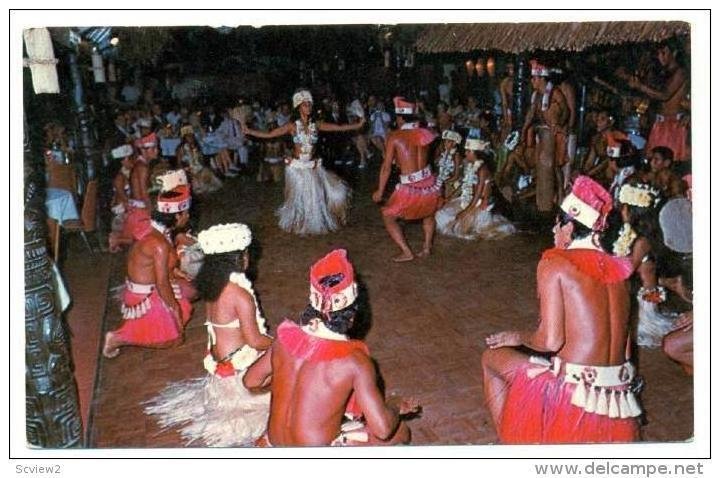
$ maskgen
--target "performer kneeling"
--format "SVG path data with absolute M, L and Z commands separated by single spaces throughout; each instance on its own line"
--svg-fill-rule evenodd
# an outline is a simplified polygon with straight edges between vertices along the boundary
M 161 348 L 175 345 L 182 341 L 183 328 L 190 319 L 192 307 L 188 298 L 190 288 L 179 268 L 179 261 L 174 246 L 172 234 L 176 230 L 184 227 L 188 222 L 191 197 L 184 171 L 167 173 L 163 178 L 163 190 L 157 198 L 156 209 L 151 215 L 150 227 L 145 228 L 131 248 L 128 257 L 127 277 L 122 308 L 123 324 L 119 329 L 106 333 L 103 353 L 106 358 L 117 357 L 120 347 L 128 345 Z
M 636 368 L 629 362 L 630 304 L 627 279 L 633 270 L 629 259 L 612 256 L 599 247 L 599 236 L 605 227 L 605 220 L 612 207 L 612 198 L 601 186 L 585 176 L 580 176 L 561 206 L 563 212 L 554 229 L 555 247 L 544 252 L 537 273 L 540 302 L 540 324 L 535 332 L 504 331 L 490 336 L 485 340 L 490 349 L 483 353 L 483 367 L 485 396 L 501 442 L 508 443 L 628 442 L 639 440 L 639 424 L 635 417 L 642 413 L 632 389 Z M 541 354 L 551 354 L 550 359 L 527 355 L 514 347 L 524 346 Z
M 489 143 L 476 139 L 468 138 L 465 143 L 465 159 L 463 176 L 460 188 L 460 196 L 450 201 L 436 213 L 435 219 L 440 233 L 465 239 L 499 239 L 515 233 L 516 229 L 506 218 L 499 214 L 492 212 L 495 199 L 492 194 L 493 182 L 492 172 L 487 163 L 492 160 L 488 154 Z
M 277 339 L 267 353 L 248 370 L 244 379 L 245 385 L 252 390 L 270 387 L 273 395 L 267 433 L 257 444 L 261 446 L 335 446 L 392 444 L 409 443 L 410 431 L 400 418 L 403 414 L 417 412 L 419 407 L 405 400 L 397 399 L 386 402 L 377 384 L 376 371 L 365 342 L 348 338 L 356 323 L 359 307 L 357 302 L 358 290 L 352 265 L 347 260 L 345 250 L 335 250 L 317 262 L 310 270 L 310 305 L 301 317 L 302 327 L 286 319 L 277 329 Z
M 251 283 L 245 275 L 249 260 L 248 249 L 251 242 L 251 231 L 245 224 L 215 225 L 200 233 L 198 239 L 205 255 L 205 261 L 197 278 L 198 289 L 205 303 L 208 344 L 203 364 L 208 373 L 205 377 L 192 379 L 169 385 L 160 395 L 149 402 L 144 412 L 158 416 L 158 422 L 163 429 L 181 426 L 180 432 L 188 444 L 200 439 L 204 445 L 225 447 L 250 444 L 265 432 L 270 404 L 270 394 L 251 394 L 241 383 L 246 370 L 272 344 Z

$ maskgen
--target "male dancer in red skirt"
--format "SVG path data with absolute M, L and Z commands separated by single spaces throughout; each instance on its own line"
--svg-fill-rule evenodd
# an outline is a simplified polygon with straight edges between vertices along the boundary
M 166 173 L 170 183 L 176 176 L 182 183 L 159 194 L 149 227 L 138 238 L 129 251 L 126 285 L 122 305 L 123 323 L 121 327 L 106 334 L 103 355 L 109 359 L 117 356 L 122 346 L 136 346 L 160 348 L 173 346 L 181 342 L 184 328 L 191 316 L 192 307 L 189 300 L 190 287 L 183 273 L 179 270 L 180 264 L 173 242 L 172 234 L 174 230 L 184 227 L 188 223 L 191 198 L 190 189 L 183 171 Z
M 632 266 L 627 259 L 610 255 L 599 246 L 600 233 L 605 229 L 606 217 L 612 207 L 612 197 L 601 186 L 586 176 L 580 176 L 561 206 L 562 211 L 554 229 L 555 248 L 546 250 L 538 266 L 537 277 L 540 302 L 540 319 L 536 331 L 506 331 L 490 335 L 486 340 L 488 347 L 482 358 L 485 397 L 502 443 L 578 443 L 631 442 L 639 439 L 639 425 L 636 417 L 642 413 L 632 386 L 636 370 L 629 360 L 630 314 L 630 299 L 627 279 L 632 272 Z M 533 355 L 520 350 L 521 345 Z
M 416 105 L 396 96 L 394 100 L 399 129 L 390 133 L 387 139 L 385 155 L 380 172 L 378 187 L 372 197 L 376 204 L 380 202 L 389 178 L 393 162 L 397 163 L 401 174 L 399 183 L 382 211 L 385 226 L 391 238 L 401 248 L 401 254 L 392 259 L 396 262 L 412 261 L 415 257 L 408 245 L 397 218 L 409 221 L 422 219 L 424 238 L 423 249 L 417 256 L 424 257 L 430 255 L 435 226 L 434 215 L 440 203 L 441 198 L 440 189 L 436 184 L 436 179 L 428 164 L 429 145 L 435 139 L 435 134 L 420 126 L 415 120 Z

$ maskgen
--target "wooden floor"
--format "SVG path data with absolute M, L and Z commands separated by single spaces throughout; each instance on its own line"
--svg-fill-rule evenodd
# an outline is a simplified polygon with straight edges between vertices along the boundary
M 260 185 L 247 178 L 232 179 L 219 193 L 198 202 L 195 209 L 200 229 L 219 222 L 246 222 L 252 227 L 257 247 L 254 255 L 255 285 L 267 319 L 273 328 L 285 317 L 295 317 L 307 303 L 309 265 L 334 247 L 346 247 L 367 290 L 372 313 L 372 327 L 366 339 L 374 358 L 378 361 L 387 391 L 417 398 L 423 406 L 423 417 L 412 421 L 413 444 L 428 445 L 490 444 L 497 440 L 484 402 L 480 364 L 484 337 L 494 331 L 510 328 L 534 328 L 537 314 L 535 271 L 540 252 L 550 244 L 550 231 L 543 235 L 523 234 L 498 242 L 466 241 L 438 236 L 432 257 L 399 265 L 389 261 L 397 252 L 384 231 L 377 207 L 369 198 L 377 177 L 369 176 L 349 176 L 355 195 L 349 225 L 338 233 L 304 238 L 280 232 L 272 211 L 282 202 L 282 185 Z M 182 346 L 166 350 L 127 348 L 114 360 L 98 357 L 99 326 L 74 336 L 74 349 L 84 353 L 85 367 L 99 366 L 93 390 L 88 427 L 88 447 L 180 447 L 184 445 L 175 432 L 159 432 L 153 418 L 144 415 L 141 403 L 157 394 L 167 383 L 203 375 L 202 359 L 207 339 L 200 310 L 196 310 Z M 640 368 L 647 384 L 642 397 L 647 413 L 642 435 L 646 441 L 684 441 L 693 437 L 692 380 L 658 350 L 643 350 L 640 354 Z M 107 283 L 102 274 L 70 273 L 75 268 L 83 269 L 82 262 L 66 261 L 67 275 L 79 303 L 89 295 L 102 304 L 109 288 L 123 284 L 124 254 L 110 258 Z M 102 330 L 111 330 L 120 324 L 119 303 L 110 297 L 104 310 L 89 312 L 93 317 L 80 317 L 80 308 L 74 310 L 71 325 L 95 321 L 100 313 L 104 318 Z M 419 224 L 405 227 L 412 247 L 420 248 L 422 234 Z

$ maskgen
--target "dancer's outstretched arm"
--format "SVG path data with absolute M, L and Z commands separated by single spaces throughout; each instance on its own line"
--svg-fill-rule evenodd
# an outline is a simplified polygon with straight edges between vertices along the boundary
M 293 125 L 292 123 L 288 123 L 280 127 L 274 129 L 268 132 L 257 130 L 249 129 L 246 124 L 242 124 L 242 130 L 245 135 L 247 135 L 262 139 L 270 139 L 275 138 L 286 135 L 291 134 Z
M 334 123 L 324 122 L 318 122 L 318 130 L 325 132 L 340 132 L 353 131 L 361 129 L 366 123 L 366 119 L 363 117 L 360 122 L 356 123 L 352 123 L 343 125 L 339 125 Z

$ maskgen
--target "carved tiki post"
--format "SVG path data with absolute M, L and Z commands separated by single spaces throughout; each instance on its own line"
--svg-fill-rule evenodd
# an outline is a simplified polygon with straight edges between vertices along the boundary
M 82 431 L 76 383 L 72 370 L 68 336 L 57 304 L 52 268 L 45 244 L 45 218 L 42 195 L 38 193 L 37 182 L 33 181 L 31 175 L 39 169 L 29 165 L 26 158 L 26 183 L 24 223 L 25 289 L 26 430 L 27 443 L 31 446 L 54 448 L 68 448 L 82 445 Z

